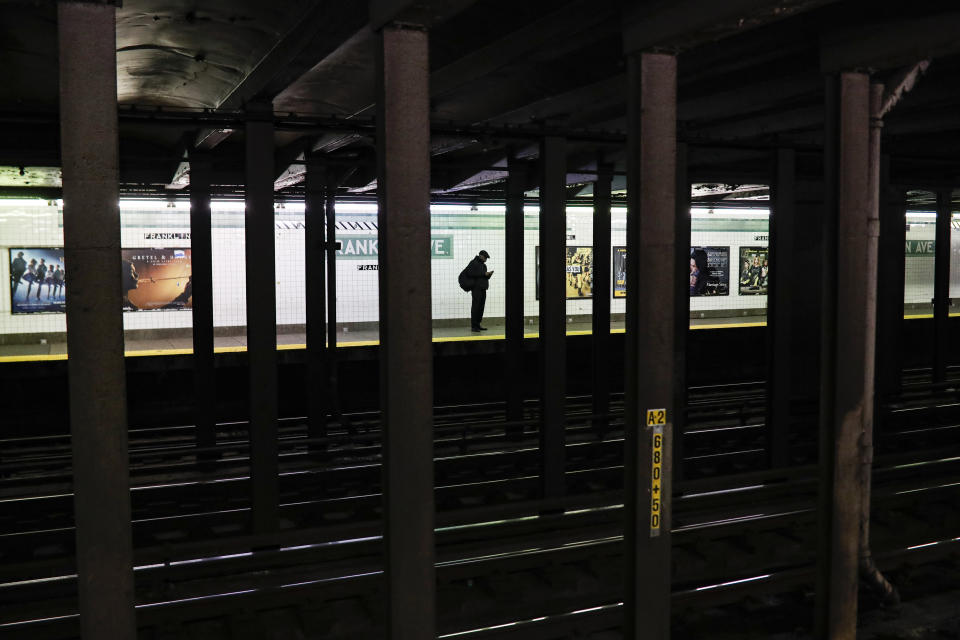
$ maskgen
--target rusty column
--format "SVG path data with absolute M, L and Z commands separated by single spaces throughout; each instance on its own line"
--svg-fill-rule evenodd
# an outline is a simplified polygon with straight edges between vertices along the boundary
M 676 242 L 676 148 L 676 56 L 657 53 L 635 53 L 628 58 L 628 173 L 626 337 L 626 372 L 625 389 L 626 419 L 626 510 L 625 545 L 626 549 L 625 638 L 666 639 L 670 636 L 671 548 L 671 433 L 675 407 L 675 352 Z
M 383 438 L 383 481 L 389 638 L 396 640 L 434 640 L 436 624 L 434 546 L 433 411 L 431 273 L 429 189 L 430 185 L 428 33 L 422 29 L 388 25 L 380 32 L 377 62 L 377 159 L 378 165 L 381 419 Z
M 881 169 L 881 142 L 882 120 L 881 113 L 884 91 L 884 84 L 875 83 L 870 85 L 870 110 L 868 192 L 866 252 L 867 268 L 864 274 L 864 284 L 867 296 L 866 321 L 864 327 L 865 355 L 864 370 L 864 415 L 861 442 L 861 489 L 859 545 L 859 557 L 860 573 L 883 593 L 888 604 L 899 604 L 899 594 L 883 575 L 872 559 L 870 539 L 872 476 L 876 397 L 876 363 L 877 341 L 880 216 Z
M 860 507 L 861 502 L 860 443 L 869 394 L 865 381 L 868 354 L 864 328 L 876 318 L 868 311 L 871 298 L 863 278 L 869 269 L 869 232 L 870 204 L 869 151 L 870 89 L 869 76 L 862 73 L 843 73 L 828 93 L 828 108 L 835 123 L 827 132 L 836 138 L 829 145 L 827 168 L 835 173 L 835 180 L 828 179 L 828 197 L 835 195 L 835 207 L 829 207 L 825 235 L 835 229 L 836 245 L 826 244 L 824 266 L 826 279 L 835 278 L 835 286 L 825 289 L 825 309 L 833 316 L 823 330 L 824 350 L 824 382 L 833 388 L 824 397 L 821 434 L 822 499 L 820 512 L 822 532 L 819 560 L 817 635 L 832 640 L 851 640 L 856 637 Z
M 118 146 L 115 8 L 111 3 L 60 2 L 58 9 L 59 69 L 65 260 L 71 272 L 67 302 L 69 396 L 78 582 L 81 635 L 84 640 L 114 639 L 133 640 L 136 636 L 127 436 L 126 386 L 122 311 L 118 169 Z

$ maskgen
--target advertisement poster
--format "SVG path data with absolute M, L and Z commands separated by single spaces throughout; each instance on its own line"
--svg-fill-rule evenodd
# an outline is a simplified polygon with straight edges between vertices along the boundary
M 124 311 L 166 310 L 189 309 L 192 305 L 192 273 L 190 249 L 176 249 L 139 248 L 121 250 L 122 261 L 121 266 Z
M 535 299 L 540 300 L 540 250 L 539 246 L 535 246 Z
M 566 269 L 565 293 L 567 299 L 580 299 L 592 297 L 593 260 L 593 247 L 566 247 Z M 540 300 L 540 249 L 538 245 L 535 249 L 535 298 Z
M 56 247 L 44 248 L 24 248 L 9 248 L 11 307 L 12 314 L 51 313 L 65 313 L 66 281 L 63 248 Z
M 613 285 L 613 298 L 626 298 L 626 271 L 627 267 L 626 260 L 626 246 L 613 246 L 613 269 L 612 273 Z
M 740 247 L 740 265 L 739 288 L 740 295 L 766 295 L 768 290 L 769 276 L 768 247 Z
M 690 268 L 689 289 L 691 297 L 708 296 L 724 296 L 729 295 L 730 267 L 730 252 L 729 247 L 692 247 L 690 251 Z
M 593 267 L 593 247 L 566 247 L 566 299 L 592 298 Z

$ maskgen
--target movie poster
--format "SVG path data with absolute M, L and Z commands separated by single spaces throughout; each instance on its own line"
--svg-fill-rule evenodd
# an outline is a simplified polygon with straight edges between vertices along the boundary
M 567 299 L 592 298 L 593 266 L 593 247 L 566 247 L 566 283 L 565 290 Z
M 739 289 L 740 295 L 766 295 L 768 290 L 769 276 L 768 247 L 740 247 L 740 266 Z
M 64 250 L 60 247 L 38 248 L 24 248 L 9 248 L 11 307 L 12 314 L 53 313 L 65 313 L 66 283 L 64 256 Z
M 168 310 L 189 309 L 192 305 L 192 273 L 190 249 L 177 249 L 137 248 L 139 249 L 121 249 L 121 268 L 124 311 Z
M 730 270 L 729 247 L 691 247 L 690 254 L 690 264 L 689 293 L 690 297 L 711 296 L 724 296 L 729 295 Z
M 613 246 L 613 298 L 626 298 L 626 271 L 627 267 L 626 260 L 626 246 Z

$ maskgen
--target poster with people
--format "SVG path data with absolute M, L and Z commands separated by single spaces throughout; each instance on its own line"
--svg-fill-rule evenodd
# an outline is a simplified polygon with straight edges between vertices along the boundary
M 740 264 L 739 291 L 740 295 L 768 295 L 769 273 L 768 247 L 740 247 Z
M 192 308 L 192 276 L 191 251 L 187 248 L 160 249 L 156 248 L 121 249 L 121 275 L 124 311 L 168 310 L 187 309 Z
M 65 313 L 66 287 L 66 277 L 64 259 L 64 251 L 62 247 L 33 248 L 9 248 L 11 310 L 13 314 L 50 313 Z
M 593 268 L 593 247 L 566 247 L 566 285 L 565 290 L 567 299 L 592 298 Z
M 613 246 L 613 298 L 626 298 L 626 246 Z
M 567 299 L 578 299 L 591 298 L 593 293 L 593 247 L 566 247 L 565 282 L 565 294 Z M 540 246 L 535 246 L 535 298 L 540 300 Z
M 729 282 L 730 278 L 729 269 L 730 263 L 729 256 L 730 252 L 729 247 L 692 247 L 690 251 L 690 260 L 689 295 L 693 297 L 706 296 L 724 296 L 729 295 Z

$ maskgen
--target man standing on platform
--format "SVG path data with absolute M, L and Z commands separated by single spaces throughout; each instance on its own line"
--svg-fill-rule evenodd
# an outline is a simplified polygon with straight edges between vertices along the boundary
M 465 274 L 471 281 L 471 290 L 472 299 L 471 312 L 471 332 L 485 331 L 487 329 L 480 325 L 484 311 L 487 290 L 489 286 L 489 279 L 494 271 L 487 271 L 484 263 L 489 259 L 489 255 L 485 250 L 481 250 L 478 254 L 468 265 L 465 270 Z

